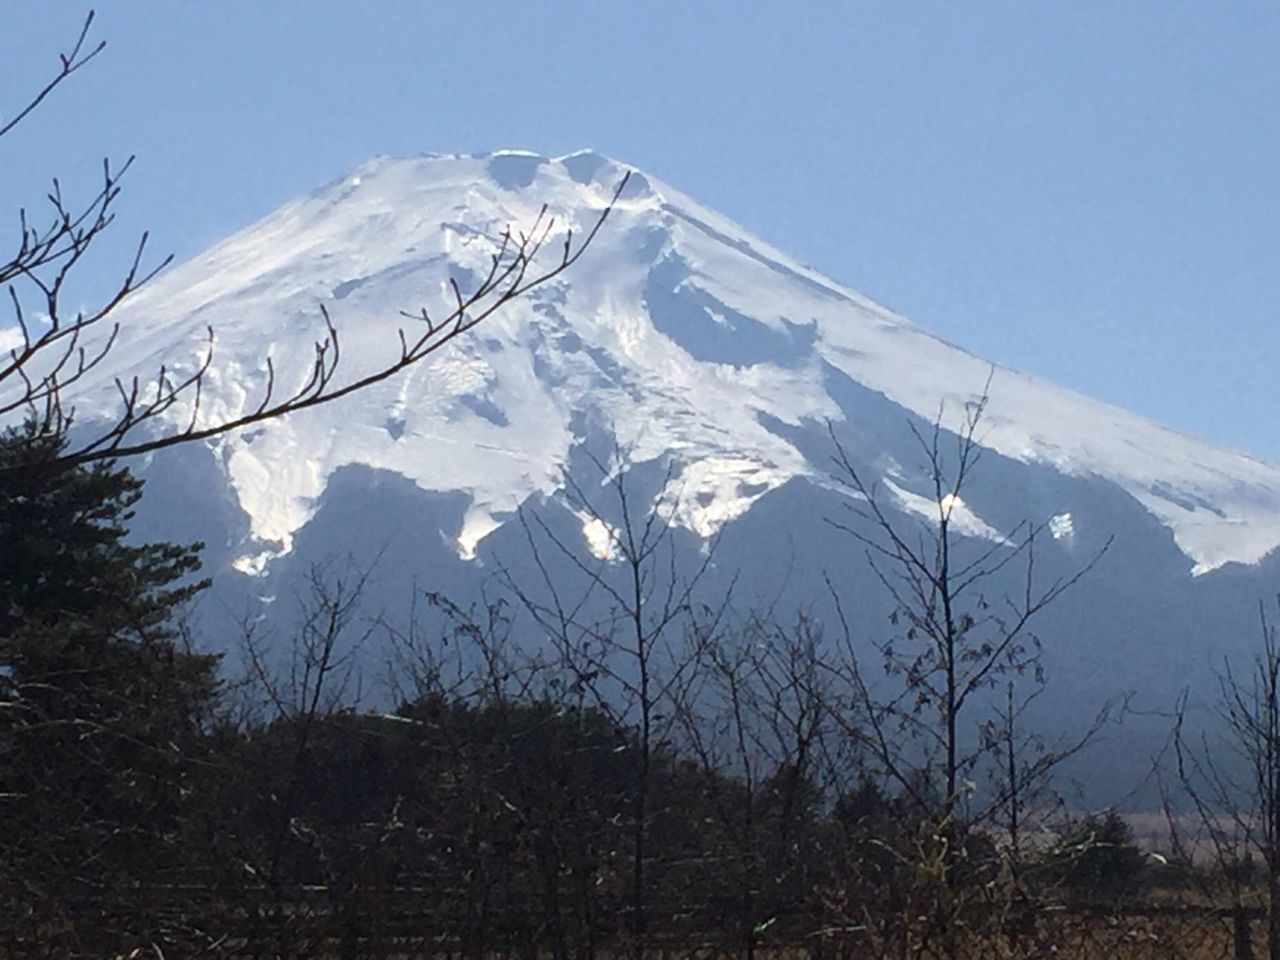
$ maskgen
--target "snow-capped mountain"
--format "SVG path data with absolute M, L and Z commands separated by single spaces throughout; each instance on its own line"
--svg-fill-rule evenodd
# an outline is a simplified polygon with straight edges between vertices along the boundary
M 465 559 L 530 496 L 552 494 L 588 423 L 606 424 L 639 462 L 670 455 L 677 463 L 677 523 L 704 538 L 745 514 L 766 494 L 799 477 L 825 484 L 831 447 L 820 442 L 829 421 L 849 427 L 879 480 L 904 511 L 933 510 L 890 451 L 866 446 L 879 435 L 900 433 L 907 415 L 953 423 L 991 378 L 980 443 L 1005 458 L 1074 478 L 1106 481 L 1123 491 L 1168 530 L 1195 574 L 1233 562 L 1253 565 L 1280 543 L 1280 467 L 1199 440 L 973 356 L 792 259 L 657 179 L 636 173 L 604 230 L 579 264 L 406 375 L 337 404 L 309 411 L 219 440 L 215 449 L 232 498 L 248 522 L 234 562 L 243 571 L 260 571 L 271 557 L 289 552 L 338 469 L 354 463 L 400 475 L 425 491 L 462 493 L 468 505 L 452 540 Z M 345 376 L 371 368 L 398 351 L 399 310 L 446 307 L 450 277 L 465 287 L 485 266 L 503 227 L 531 223 L 545 202 L 561 229 L 588 227 L 608 200 L 625 167 L 591 151 L 550 159 L 516 151 L 481 156 L 379 159 L 286 206 L 154 282 L 126 304 L 114 364 L 77 399 L 83 417 L 114 401 L 108 374 L 153 372 L 163 362 L 194 363 L 209 324 L 217 331 L 216 359 L 202 399 L 205 418 L 232 416 L 254 402 L 264 385 L 268 355 L 281 376 L 306 374 L 324 302 L 341 330 Z M 1100 521 L 1077 503 L 1034 502 L 1027 511 L 1065 541 Z M 840 392 L 853 386 L 884 398 L 876 423 L 854 422 Z M 960 504 L 957 513 L 972 533 L 999 538 L 1003 521 Z
M 926 432 L 938 416 L 953 427 L 986 386 L 990 398 L 978 434 L 984 458 L 950 514 L 972 549 L 987 549 L 1027 520 L 1049 531 L 1036 554 L 1037 577 L 1067 579 L 1112 545 L 1091 573 L 1035 620 L 1051 685 L 1037 703 L 1051 729 L 1068 729 L 1113 694 L 1137 690 L 1146 719 L 1133 720 L 1113 753 L 1089 759 L 1095 801 L 1109 782 L 1128 787 L 1167 735 L 1166 711 L 1184 686 L 1213 697 L 1212 671 L 1256 642 L 1258 599 L 1275 594 L 1280 553 L 1280 467 L 1194 438 L 973 356 L 790 258 L 655 178 L 636 173 L 583 259 L 406 373 L 342 400 L 134 464 L 149 478 L 137 535 L 203 541 L 213 596 L 201 606 L 207 638 L 230 649 L 245 618 L 289 627 L 290 596 L 304 593 L 312 564 L 341 562 L 372 572 L 364 601 L 383 619 L 414 616 L 411 598 L 430 588 L 465 604 L 481 597 L 497 569 L 536 576 L 517 509 L 531 511 L 586 558 L 607 553 L 607 529 L 564 494 L 566 479 L 581 493 L 601 493 L 596 459 L 622 445 L 645 490 L 670 473 L 669 511 L 684 560 L 697 567 L 712 534 L 719 534 L 707 589 L 734 589 L 735 604 L 788 617 L 800 609 L 831 624 L 828 589 L 840 590 L 857 637 L 884 636 L 892 606 L 859 546 L 832 524 L 853 501 L 831 474 L 836 442 L 901 519 L 934 517 L 936 497 L 911 428 Z M 398 357 L 401 310 L 448 313 L 451 279 L 466 289 L 485 268 L 504 227 L 531 224 L 545 203 L 557 221 L 547 252 L 555 258 L 563 231 L 593 225 L 626 168 L 590 151 L 556 158 L 505 152 L 485 156 L 379 159 L 283 208 L 153 282 L 125 303 L 113 357 L 74 398 L 81 421 L 114 409 L 116 375 L 152 376 L 162 363 L 189 369 L 202 355 L 207 326 L 216 330 L 216 353 L 201 398 L 201 418 L 223 420 L 259 402 L 272 357 L 280 393 L 308 374 L 325 304 L 340 332 L 344 380 Z M 1010 566 L 1011 580 L 989 584 L 995 597 L 1025 589 Z

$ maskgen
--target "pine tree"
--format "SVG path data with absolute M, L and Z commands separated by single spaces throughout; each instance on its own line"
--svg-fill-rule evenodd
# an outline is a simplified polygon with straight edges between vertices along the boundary
M 204 585 L 194 580 L 200 545 L 132 544 L 126 539 L 133 506 L 141 495 L 142 482 L 110 462 L 77 467 L 55 466 L 66 440 L 29 426 L 0 434 L 0 466 L 21 466 L 20 470 L 0 472 L 0 822 L 0 899 L 30 916 L 35 924 L 61 923 L 67 931 L 90 927 L 111 948 L 136 940 L 143 918 L 126 891 L 178 861 L 190 797 L 191 758 L 216 690 L 216 658 L 187 652 L 174 613 Z

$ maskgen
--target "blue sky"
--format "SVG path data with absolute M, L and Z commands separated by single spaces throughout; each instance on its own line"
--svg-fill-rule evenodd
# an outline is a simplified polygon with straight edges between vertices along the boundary
M 52 174 L 85 186 L 103 156 L 139 155 L 122 207 L 118 238 L 150 228 L 158 248 L 186 257 L 373 155 L 525 148 L 556 155 L 589 146 L 653 173 L 802 259 L 975 353 L 1232 446 L 1280 461 L 1280 3 L 1002 3 L 704 2 L 312 0 L 181 2 L 118 0 L 100 9 L 95 33 L 109 48 L 21 130 L 0 143 L 0 220 L 43 193 Z M 7 0 L 0 42 L 0 115 L 46 74 L 87 8 L 64 0 Z M 93 265 L 104 277 L 117 265 L 108 258 Z

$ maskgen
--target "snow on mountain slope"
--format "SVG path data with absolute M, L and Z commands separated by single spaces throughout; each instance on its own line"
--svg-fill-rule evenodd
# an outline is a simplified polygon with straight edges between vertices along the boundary
M 812 462 L 768 423 L 812 426 L 843 415 L 825 387 L 825 364 L 926 419 L 955 419 L 992 376 L 980 442 L 1010 458 L 1117 483 L 1168 527 L 1199 573 L 1232 561 L 1254 563 L 1280 543 L 1280 467 L 1177 433 L 1131 414 L 979 359 L 795 261 L 659 181 L 637 173 L 593 248 L 572 269 L 407 374 L 356 396 L 216 441 L 216 448 L 255 538 L 241 565 L 247 570 L 290 545 L 335 470 L 352 462 L 393 471 L 430 490 L 467 492 L 472 501 L 457 543 L 464 557 L 530 494 L 554 492 L 570 450 L 591 423 L 609 425 L 638 461 L 670 453 L 680 462 L 678 521 L 703 536 L 743 513 L 759 496 L 797 476 L 825 477 L 827 464 Z M 558 228 L 590 226 L 625 168 L 590 151 L 551 160 L 515 151 L 482 156 L 379 159 L 290 204 L 160 278 L 126 304 L 113 370 L 148 375 L 163 361 L 194 363 L 207 324 L 217 329 L 216 360 L 203 397 L 202 417 L 213 420 L 240 412 L 260 396 L 270 355 L 279 374 L 305 376 L 319 322 L 318 303 L 327 303 L 340 329 L 346 377 L 372 367 L 397 352 L 398 311 L 426 306 L 446 313 L 448 278 L 462 284 L 483 268 L 503 227 L 531 223 L 543 202 L 557 215 Z M 111 405 L 105 376 L 77 398 L 82 417 Z M 997 536 L 980 517 L 969 517 L 973 533 Z M 918 495 L 900 490 L 903 509 L 921 509 Z

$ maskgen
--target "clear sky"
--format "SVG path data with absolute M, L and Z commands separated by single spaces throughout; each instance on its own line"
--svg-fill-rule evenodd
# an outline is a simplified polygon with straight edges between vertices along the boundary
M 159 247 L 184 258 L 374 155 L 526 148 L 554 155 L 589 146 L 665 180 L 792 254 L 975 353 L 1226 444 L 1280 461 L 1280 2 L 861 3 L 754 0 L 452 0 L 221 0 L 217 3 L 103 0 L 94 32 L 109 48 L 21 130 L 0 144 L 0 237 L 15 237 L 17 206 L 42 194 L 52 173 L 84 186 L 102 157 L 139 156 L 121 207 L 120 238 L 149 227 Z M 0 114 L 6 113 L 56 65 L 56 52 L 75 32 L 88 5 L 62 0 L 5 0 L 0 20 Z

